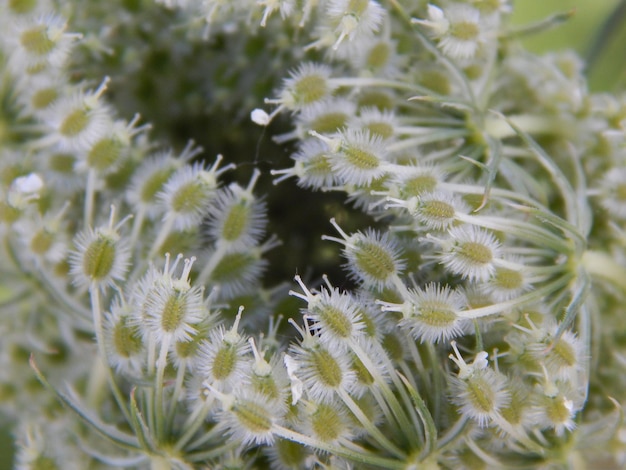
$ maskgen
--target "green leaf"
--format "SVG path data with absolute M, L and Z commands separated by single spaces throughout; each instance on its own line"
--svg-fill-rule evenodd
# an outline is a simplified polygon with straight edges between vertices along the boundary
M 151 453 L 155 452 L 155 445 L 149 428 L 146 424 L 138 407 L 135 397 L 136 387 L 133 387 L 130 394 L 130 419 L 131 417 L 130 423 L 139 441 L 139 445 Z
M 424 401 L 419 394 L 404 375 L 397 371 L 396 372 L 404 384 L 412 399 L 416 410 L 424 426 L 425 432 L 425 446 L 419 458 L 423 460 L 436 450 L 437 436 L 437 429 L 431 414 Z
M 104 423 L 82 404 L 76 397 L 63 393 L 50 384 L 38 368 L 35 361 L 32 353 L 29 362 L 39 381 L 49 390 L 54 393 L 61 402 L 80 417 L 86 423 L 103 436 L 115 444 L 128 449 L 137 450 L 140 448 L 136 438 L 120 431 L 114 426 Z

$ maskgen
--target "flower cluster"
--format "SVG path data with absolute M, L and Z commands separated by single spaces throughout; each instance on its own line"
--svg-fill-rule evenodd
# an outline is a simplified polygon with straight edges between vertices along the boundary
M 510 27 L 511 2 L 478 0 L 419 2 L 363 0 L 181 0 L 86 2 L 84 6 L 46 0 L 0 0 L 0 256 L 0 416 L 15 430 L 17 468 L 123 468 L 154 469 L 229 468 L 562 468 L 625 464 L 626 349 L 621 328 L 626 300 L 626 98 L 587 92 L 581 59 L 570 53 L 536 56 L 521 50 L 515 39 L 525 31 Z M 270 178 L 294 207 L 308 215 L 310 206 L 292 198 L 287 180 L 293 179 L 303 193 L 337 193 L 346 199 L 346 211 L 315 223 L 329 229 L 322 243 L 340 248 L 344 278 L 293 265 L 294 279 L 274 284 L 269 257 L 281 244 L 270 223 L 285 225 L 298 237 L 289 217 L 279 221 L 270 200 L 258 194 Z M 139 114 L 122 117 L 132 105 L 155 110 L 154 134 L 183 137 L 182 150 L 157 142 Z M 261 144 L 245 135 L 257 129 L 265 133 L 292 158 L 259 160 Z M 239 167 L 228 154 L 232 136 L 248 154 Z M 178 117 L 197 112 L 199 134 Z M 209 135 L 207 151 L 195 143 Z M 242 128 L 231 133 L 229 119 Z

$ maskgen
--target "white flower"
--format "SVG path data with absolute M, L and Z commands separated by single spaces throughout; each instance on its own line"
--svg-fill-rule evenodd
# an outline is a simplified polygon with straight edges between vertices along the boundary
M 266 26 L 269 16 L 276 10 L 280 11 L 281 18 L 285 18 L 289 16 L 293 11 L 295 7 L 295 0 L 257 0 L 257 5 L 264 6 L 263 16 L 260 23 L 262 27 Z
M 217 244 L 222 244 L 230 250 L 240 250 L 255 246 L 265 233 L 265 226 L 267 222 L 265 204 L 255 198 L 252 192 L 260 174 L 256 169 L 247 187 L 243 188 L 233 182 L 227 189 L 219 191 L 212 201 L 208 209 L 208 218 L 206 222 L 207 229 L 205 233 Z
M 203 297 L 203 288 L 199 286 L 191 286 L 189 278 L 195 258 L 186 259 L 180 277 L 175 278 L 175 272 L 182 257 L 180 254 L 170 266 L 169 255 L 166 255 L 165 263 L 162 270 L 151 267 L 155 272 L 146 274 L 147 282 L 142 283 L 142 292 L 138 294 L 141 301 L 138 305 L 141 315 L 141 321 L 146 331 L 156 339 L 158 343 L 170 345 L 175 341 L 190 341 L 196 330 L 195 325 L 203 320 L 208 314 Z
M 284 363 L 287 370 L 287 373 L 291 383 L 291 394 L 292 398 L 291 402 L 292 406 L 297 404 L 303 394 L 303 382 L 297 377 L 296 373 L 299 368 L 299 363 L 293 358 L 287 354 L 284 354 Z
M 381 177 L 386 173 L 387 154 L 386 145 L 378 134 L 371 134 L 369 130 L 356 130 L 349 127 L 346 131 L 342 131 L 338 134 L 340 141 L 339 149 L 331 154 L 330 163 L 339 180 L 348 185 L 369 185 L 372 181 Z
M 200 259 L 199 265 L 210 269 L 210 273 L 203 270 L 198 277 L 199 281 L 209 284 L 217 289 L 217 297 L 221 300 L 231 300 L 239 295 L 249 293 L 259 285 L 259 280 L 267 265 L 267 261 L 261 257 L 263 253 L 276 245 L 270 243 L 269 245 L 264 244 L 260 247 L 243 247 L 237 250 L 232 250 L 223 255 L 213 250 L 206 251 Z M 216 264 L 212 260 L 214 256 L 221 256 Z
M 446 18 L 443 10 L 435 5 L 428 4 L 427 8 L 428 20 L 418 19 L 412 19 L 412 23 L 420 24 L 429 27 L 434 37 L 442 37 L 448 32 L 450 25 L 449 21 Z
M 336 392 L 343 391 L 350 393 L 356 378 L 355 373 L 351 370 L 348 356 L 325 346 L 321 343 L 318 337 L 312 335 L 306 317 L 304 328 L 296 326 L 302 337 L 300 345 L 291 344 L 289 348 L 289 354 L 292 359 L 292 364 L 294 372 L 303 385 L 303 389 L 309 399 L 321 402 L 333 402 Z
M 246 339 L 237 332 L 243 308 L 240 308 L 233 326 L 228 331 L 220 326 L 210 333 L 209 338 L 203 341 L 200 345 L 194 368 L 203 379 L 205 384 L 220 391 L 229 392 L 236 388 L 245 378 L 245 372 L 249 366 L 249 359 L 250 346 Z
M 197 163 L 193 165 L 185 165 L 173 174 L 157 195 L 157 199 L 164 213 L 164 219 L 170 219 L 175 229 L 181 231 L 198 225 L 206 214 L 217 187 L 217 182 L 214 174 L 205 170 L 202 163 Z
M 479 47 L 484 41 L 484 25 L 482 24 L 479 10 L 469 5 L 460 3 L 452 3 L 441 9 L 430 4 L 428 10 L 429 20 L 413 19 L 414 23 L 421 24 L 429 28 L 432 36 L 439 40 L 438 45 L 446 55 L 456 59 L 465 59 L 474 57 Z
M 270 122 L 270 117 L 267 112 L 261 109 L 257 108 L 252 111 L 250 116 L 252 121 L 257 124 L 261 126 L 267 126 Z
M 296 280 L 305 294 L 290 291 L 290 294 L 307 301 L 307 307 L 303 313 L 313 322 L 311 326 L 318 334 L 321 342 L 328 347 L 337 350 L 344 350 L 350 342 L 358 337 L 365 326 L 361 320 L 358 303 L 349 293 L 341 292 L 337 289 L 330 286 L 326 289 L 322 288 L 319 292 L 313 293 L 307 289 L 300 277 L 296 275 Z
M 444 249 L 440 257 L 441 262 L 451 273 L 459 275 L 472 281 L 487 281 L 495 272 L 496 267 L 494 263 L 500 252 L 500 244 L 492 233 L 472 225 L 464 225 L 457 227 L 452 227 L 449 231 L 450 238 L 444 244 Z
M 622 220 L 626 220 L 626 167 L 612 167 L 604 176 L 601 185 L 601 203 L 611 218 Z
M 330 443 L 349 442 L 353 436 L 348 416 L 344 407 L 340 407 L 337 403 L 323 402 L 308 404 L 304 422 L 300 426 L 304 435 L 311 436 L 324 442 Z
M 53 14 L 42 14 L 23 17 L 2 26 L 12 32 L 3 36 L 2 40 L 6 41 L 7 50 L 12 52 L 7 65 L 18 75 L 25 75 L 34 71 L 52 69 L 57 70 L 64 66 L 73 44 L 82 35 L 71 33 L 66 33 L 67 22 L 64 18 Z
M 282 105 L 288 109 L 297 110 L 321 101 L 330 97 L 335 87 L 330 80 L 331 76 L 331 68 L 326 65 L 306 62 L 299 66 L 297 70 L 290 73 L 290 78 L 284 80 L 283 88 L 281 92 L 279 100 L 266 100 L 271 103 L 275 102 Z
M 45 114 L 44 120 L 50 129 L 49 133 L 40 140 L 39 146 L 57 145 L 61 151 L 86 152 L 99 140 L 105 137 L 111 126 L 111 112 L 107 106 L 101 102 L 100 98 L 106 89 L 109 80 L 107 77 L 102 83 L 99 88 L 91 92 L 79 92 L 66 97 L 60 97 L 55 103 L 50 111 Z
M 30 193 L 34 193 L 38 192 L 43 188 L 44 184 L 42 178 L 38 174 L 34 173 L 29 173 L 29 174 L 15 179 L 12 184 L 12 189 L 23 194 Z
M 184 162 L 179 159 L 176 159 L 171 151 L 162 151 L 150 156 L 142 162 L 134 173 L 130 183 L 127 188 L 126 193 L 126 200 L 133 208 L 136 213 L 146 215 L 151 218 L 156 216 L 162 208 L 160 207 L 156 195 L 162 191 L 167 181 Z
M 316 139 L 307 139 L 301 143 L 297 152 L 290 157 L 295 160 L 294 167 L 284 170 L 272 171 L 272 175 L 282 175 L 273 182 L 277 183 L 289 177 L 294 176 L 298 178 L 298 185 L 305 188 L 320 189 L 331 187 L 336 183 L 337 179 L 330 163 L 330 150 L 327 144 L 323 141 Z
M 458 374 L 450 377 L 449 381 L 450 387 L 450 397 L 453 403 L 458 405 L 463 415 L 474 420 L 482 427 L 486 426 L 493 419 L 498 417 L 500 410 L 508 405 L 510 401 L 510 394 L 506 388 L 507 381 L 504 375 L 489 368 L 486 358 L 487 354 L 484 350 L 477 354 L 473 363 L 468 365 L 461 356 L 453 340 L 452 345 L 455 354 L 449 357 L 456 363 L 459 368 Z
M 466 306 L 466 299 L 460 291 L 451 289 L 447 286 L 442 286 L 435 283 L 429 283 L 424 289 L 420 288 L 412 292 L 409 300 L 413 307 L 411 313 L 398 323 L 401 327 L 408 328 L 412 336 L 417 340 L 428 343 L 446 342 L 463 334 L 465 321 L 458 315 Z
M 344 39 L 352 41 L 371 36 L 378 31 L 385 15 L 385 11 L 376 1 L 370 0 L 330 0 L 327 9 L 327 13 L 331 23 L 335 28 L 335 32 L 338 36 L 332 48 L 337 49 Z
M 238 388 L 229 395 L 224 395 L 215 390 L 211 390 L 222 402 L 223 409 L 217 418 L 220 428 L 225 430 L 234 441 L 240 441 L 242 446 L 250 445 L 271 444 L 274 440 L 273 427 L 280 414 L 280 409 L 276 403 L 268 402 L 266 397 L 243 388 Z
M 580 410 L 584 403 L 580 396 L 573 390 L 569 382 L 555 381 L 548 377 L 548 372 L 543 367 L 543 380 L 536 385 L 531 409 L 529 414 L 536 426 L 542 429 L 550 428 L 554 430 L 557 436 L 562 436 L 567 432 L 571 431 L 576 428 L 577 424 L 574 420 L 578 411 Z
M 395 136 L 398 125 L 394 113 L 386 110 L 382 111 L 376 108 L 367 107 L 360 110 L 359 116 L 353 119 L 350 123 L 350 127 L 359 128 L 369 131 L 371 136 L 379 136 L 382 140 L 387 141 Z
M 51 211 L 41 217 L 33 218 L 22 218 L 14 223 L 13 228 L 19 236 L 19 243 L 23 246 L 24 252 L 21 256 L 22 259 L 33 261 L 37 263 L 44 261 L 52 265 L 56 265 L 64 261 L 67 254 L 69 241 L 65 223 L 66 214 L 69 204 L 65 204 L 58 212 L 54 213 Z
M 496 302 L 504 302 L 518 297 L 532 288 L 532 286 L 528 279 L 529 275 L 526 271 L 523 258 L 510 257 L 506 260 L 500 260 L 498 264 L 502 263 L 504 265 L 497 265 L 492 277 L 488 281 L 487 283 L 481 286 L 482 291 L 493 298 Z
M 104 316 L 104 333 L 105 349 L 107 353 L 109 362 L 117 372 L 122 374 L 129 378 L 136 378 L 141 375 L 142 369 L 146 364 L 147 357 L 145 346 L 139 326 L 136 321 L 132 305 L 125 304 L 124 300 L 118 297 L 114 300 L 110 309 Z
M 343 130 L 346 126 L 352 116 L 356 115 L 356 106 L 353 101 L 342 98 L 332 98 L 313 104 L 303 109 L 298 115 L 296 119 L 297 130 L 304 138 L 310 130 L 315 131 L 321 134 L 331 134 Z
M 448 229 L 455 221 L 458 212 L 465 213 L 469 212 L 469 208 L 462 200 L 451 193 L 442 191 L 435 191 L 437 192 L 428 193 L 418 198 L 414 214 L 418 221 L 425 225 L 427 229 L 436 230 Z
M 348 259 L 347 267 L 352 278 L 362 283 L 366 287 L 381 290 L 387 287 L 398 287 L 399 277 L 405 267 L 405 262 L 400 258 L 401 253 L 398 243 L 389 233 L 380 233 L 370 229 L 364 233 L 358 232 L 349 236 L 342 230 L 333 218 L 331 222 L 343 238 L 330 237 L 323 235 L 322 239 L 335 241 L 344 245 L 343 255 Z
M 73 278 L 75 286 L 86 287 L 95 285 L 103 289 L 114 285 L 118 281 L 123 281 L 129 262 L 130 252 L 125 240 L 121 238 L 118 232 L 119 228 L 127 219 L 123 220 L 115 226 L 113 225 L 114 217 L 114 208 L 112 208 L 109 224 L 95 229 L 90 227 L 76 235 L 74 239 L 75 248 L 70 254 L 70 274 Z
M 30 174 L 15 178 L 11 184 L 7 196 L 7 201 L 12 208 L 19 209 L 25 209 L 29 203 L 38 199 L 39 199 L 41 190 L 44 188 L 44 182 L 41 177 L 41 176 L 36 173 L 28 173 Z

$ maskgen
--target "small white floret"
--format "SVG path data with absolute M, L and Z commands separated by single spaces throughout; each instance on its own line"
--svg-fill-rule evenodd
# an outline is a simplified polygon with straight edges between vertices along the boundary
M 257 108 L 252 111 L 250 116 L 252 121 L 256 124 L 262 126 L 267 126 L 270 122 L 270 117 L 268 113 L 261 109 Z

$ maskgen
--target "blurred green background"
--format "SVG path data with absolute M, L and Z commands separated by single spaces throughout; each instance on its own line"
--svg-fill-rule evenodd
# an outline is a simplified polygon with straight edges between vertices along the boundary
M 592 66 L 588 71 L 590 88 L 595 91 L 626 89 L 626 23 L 626 0 L 518 0 L 515 4 L 516 9 L 513 19 L 513 24 L 519 26 L 540 21 L 556 13 L 575 12 L 567 21 L 553 28 L 533 35 L 523 40 L 528 49 L 538 53 L 570 49 L 574 49 L 584 57 L 588 57 L 601 31 L 609 32 L 593 57 Z M 6 427 L 2 427 L 0 422 L 0 470 L 12 469 L 12 448 L 10 434 Z M 614 15 L 615 25 L 612 32 L 606 28 L 608 18 L 617 11 L 619 6 L 621 9 L 619 18 Z M 0 303 L 3 294 L 0 289 Z M 383 5 L 386 0 L 379 0 Z
M 591 67 L 588 71 L 590 89 L 594 91 L 624 89 L 626 84 L 626 0 L 517 0 L 512 24 L 521 25 L 539 21 L 555 13 L 573 11 L 573 15 L 565 22 L 550 30 L 541 32 L 525 39 L 524 43 L 527 48 L 538 53 L 557 50 L 574 49 L 586 58 L 591 51 L 593 45 L 601 31 L 606 30 L 606 22 L 621 7 L 620 16 L 614 15 L 615 26 L 613 32 L 609 34 L 606 40 L 594 56 Z

